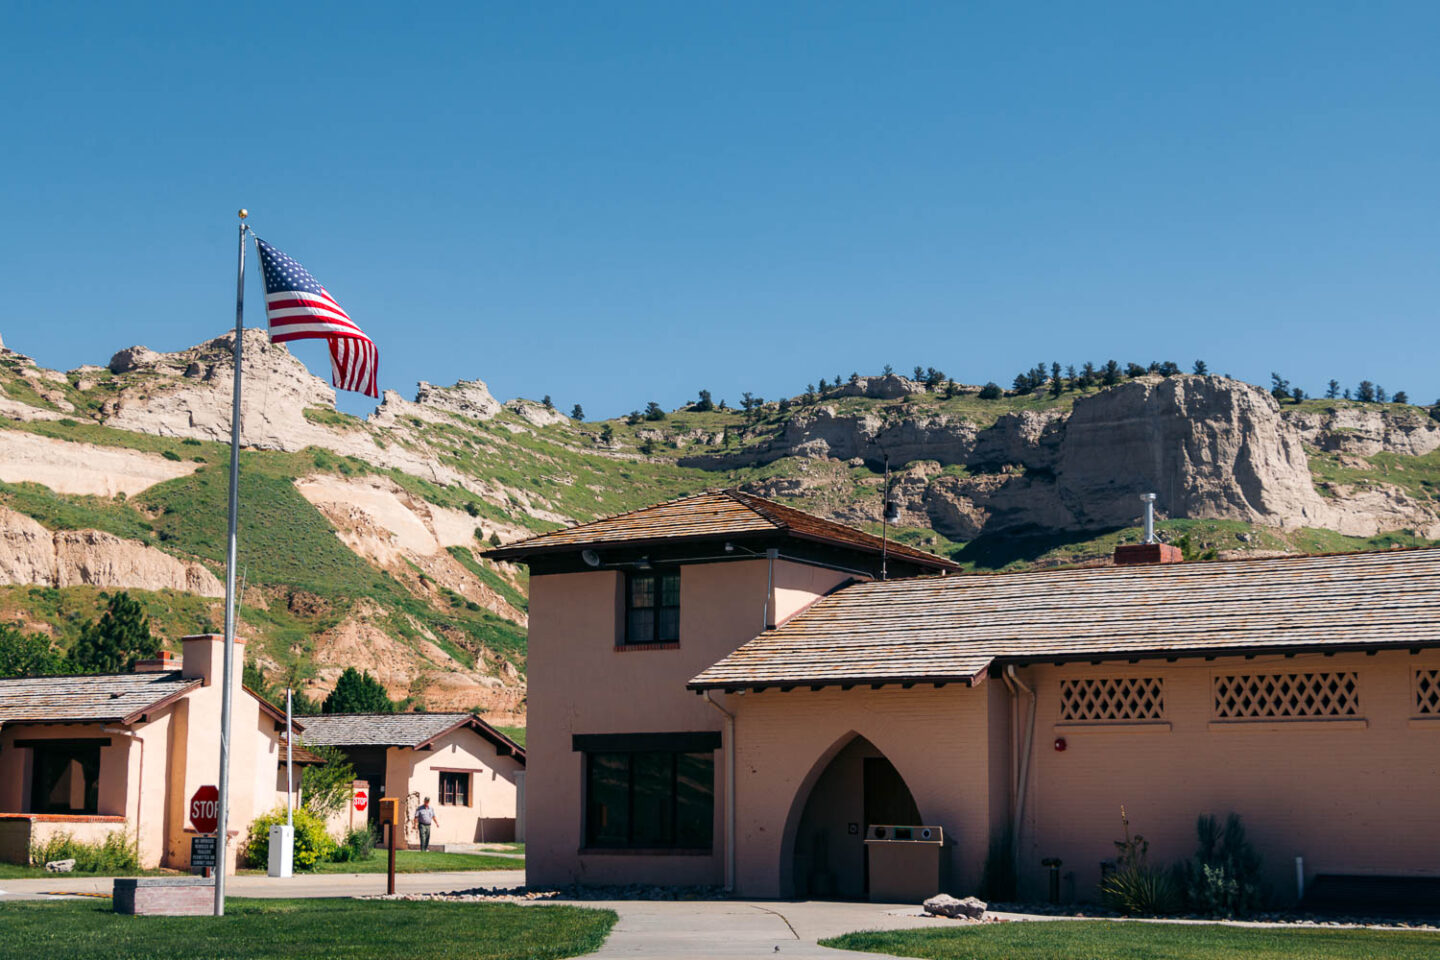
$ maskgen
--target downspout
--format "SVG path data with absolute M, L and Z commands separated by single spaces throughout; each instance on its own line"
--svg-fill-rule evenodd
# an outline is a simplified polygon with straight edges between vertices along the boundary
M 1022 749 L 1013 818 L 1013 837 L 1016 876 L 1018 881 L 1021 845 L 1020 840 L 1023 821 L 1024 806 L 1028 784 L 1028 770 L 1032 754 L 1036 718 L 1037 698 L 1035 692 L 1018 677 L 1013 665 L 1007 665 L 1004 675 L 1005 681 L 1013 694 L 1016 684 L 1029 698 L 1030 702 L 1023 749 Z
M 774 588 L 774 564 L 779 552 L 777 548 L 768 548 L 766 554 L 768 563 L 767 576 L 767 587 L 762 615 L 763 620 L 762 627 L 762 632 L 771 630 L 770 613 L 770 603 Z
M 143 809 L 144 753 L 145 741 L 129 730 L 102 726 L 102 732 L 115 734 L 126 737 L 134 743 L 139 743 L 139 772 L 137 780 L 137 797 L 135 823 L 136 829 L 136 851 L 138 856 L 140 847 L 141 827 L 141 816 Z M 162 838 L 161 855 L 165 855 L 166 838 Z
M 726 773 L 725 804 L 726 816 L 725 839 L 725 878 L 724 889 L 726 893 L 732 893 L 734 889 L 736 855 L 735 832 L 736 817 L 735 810 L 735 773 L 736 769 L 735 728 L 735 715 L 712 698 L 713 690 L 707 689 L 704 695 L 706 700 L 725 716 L 724 742 L 726 761 Z

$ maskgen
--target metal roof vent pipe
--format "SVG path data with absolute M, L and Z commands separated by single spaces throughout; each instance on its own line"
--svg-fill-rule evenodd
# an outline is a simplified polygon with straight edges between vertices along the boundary
M 1121 544 L 1116 546 L 1114 556 L 1114 565 L 1170 564 L 1183 562 L 1183 553 L 1178 547 L 1160 542 L 1156 536 L 1154 524 L 1154 505 L 1157 497 L 1152 491 L 1140 495 L 1140 500 L 1145 504 L 1144 523 L 1144 541 L 1138 544 Z

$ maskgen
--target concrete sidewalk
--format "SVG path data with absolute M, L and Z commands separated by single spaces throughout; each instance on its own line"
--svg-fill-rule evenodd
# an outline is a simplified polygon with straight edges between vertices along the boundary
M 226 882 L 227 896 L 254 898 L 308 898 L 347 897 L 386 893 L 385 873 L 366 874 L 299 874 L 285 879 L 260 876 L 230 876 Z M 434 893 L 479 887 L 515 887 L 525 884 L 524 870 L 468 871 L 396 874 L 397 893 Z M 0 902 L 28 899 L 52 899 L 55 895 L 76 894 L 80 895 L 109 894 L 113 888 L 113 879 L 67 875 L 43 878 L 0 880 Z
M 863 929 L 905 929 L 953 922 L 920 916 L 917 906 L 809 901 L 596 901 L 532 900 L 534 906 L 559 903 L 614 910 L 620 919 L 597 958 L 673 958 L 729 960 L 736 957 L 849 958 L 860 959 L 880 956 L 819 948 L 816 940 Z M 386 892 L 384 874 L 307 874 L 284 879 L 254 876 L 229 877 L 226 894 L 242 898 L 318 898 L 374 895 Z M 524 885 L 523 870 L 397 874 L 398 894 L 439 893 L 483 887 L 504 888 Z M 58 876 L 52 878 L 0 880 L 0 903 L 21 900 L 46 900 L 69 896 L 109 895 L 113 887 L 113 878 Z

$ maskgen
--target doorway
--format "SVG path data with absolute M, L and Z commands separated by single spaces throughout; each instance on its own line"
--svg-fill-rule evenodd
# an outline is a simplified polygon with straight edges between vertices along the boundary
M 864 737 L 856 736 L 834 756 L 815 782 L 801 814 L 794 843 L 792 879 L 796 897 L 824 899 L 864 899 L 867 894 L 866 828 L 872 824 L 920 824 L 919 810 L 905 781 L 888 758 Z

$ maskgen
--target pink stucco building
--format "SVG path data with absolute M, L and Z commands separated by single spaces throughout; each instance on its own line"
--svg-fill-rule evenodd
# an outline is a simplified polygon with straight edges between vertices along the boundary
M 30 846 L 60 832 L 85 841 L 102 840 L 112 832 L 122 831 L 137 842 L 141 866 L 188 868 L 193 828 L 187 816 L 187 801 L 201 785 L 218 783 L 223 639 L 215 634 L 184 637 L 181 657 L 142 661 L 132 673 L 0 680 L 0 861 L 28 862 Z M 229 869 L 234 870 L 237 838 L 244 838 L 254 817 L 286 802 L 284 716 L 244 687 L 240 679 L 244 645 L 237 639 L 233 669 Z
M 879 823 L 940 826 L 939 885 L 957 895 L 971 894 L 1008 836 L 1023 897 L 1044 898 L 1050 860 L 1061 860 L 1062 898 L 1092 898 L 1121 831 L 1121 805 L 1159 863 L 1191 855 L 1197 815 L 1240 813 L 1277 899 L 1294 899 L 1300 876 L 1440 877 L 1440 549 L 1183 564 L 1172 549 L 1133 550 L 1115 566 L 964 576 L 947 562 L 740 492 L 698 495 L 505 546 L 488 555 L 530 564 L 527 864 L 530 882 L 724 884 L 747 897 L 864 896 L 870 891 L 866 829 Z

